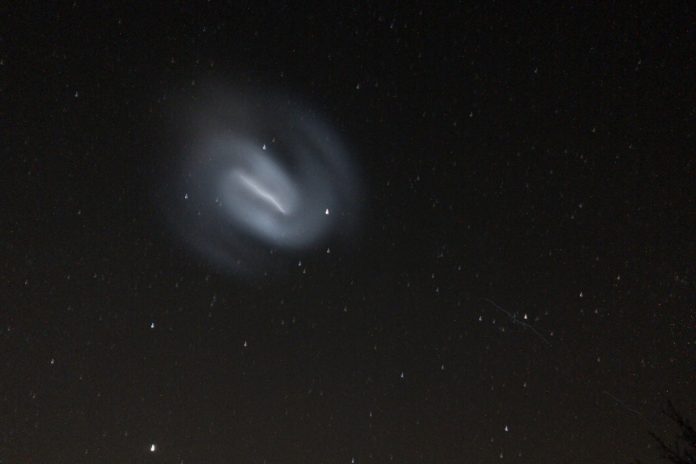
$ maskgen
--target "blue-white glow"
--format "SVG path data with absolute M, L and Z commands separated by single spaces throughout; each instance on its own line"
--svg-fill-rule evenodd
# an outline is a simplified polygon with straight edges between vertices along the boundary
M 309 253 L 314 249 L 326 249 L 323 243 L 338 230 L 344 234 L 353 229 L 358 203 L 358 181 L 347 152 L 336 133 L 306 108 L 285 99 L 226 93 L 218 90 L 183 120 L 192 127 L 181 142 L 184 148 L 182 161 L 173 180 L 169 180 L 160 196 L 169 200 L 166 206 L 172 224 L 186 243 L 214 263 L 234 272 L 250 275 L 268 273 L 278 268 L 290 268 L 298 254 Z

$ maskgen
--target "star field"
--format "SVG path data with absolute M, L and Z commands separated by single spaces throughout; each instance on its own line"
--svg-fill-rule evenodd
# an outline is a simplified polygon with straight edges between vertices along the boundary
M 3 139 L 3 219 L 0 258 L 0 463 L 391 463 L 519 463 L 658 462 L 658 453 L 647 432 L 670 436 L 674 431 L 659 410 L 669 399 L 686 415 L 696 419 L 696 228 L 694 134 L 694 28 L 687 2 L 658 7 L 591 5 L 406 4 L 394 9 L 377 4 L 312 8 L 244 2 L 173 3 L 164 8 L 97 6 L 76 2 L 69 6 L 7 7 L 0 34 L 0 116 Z

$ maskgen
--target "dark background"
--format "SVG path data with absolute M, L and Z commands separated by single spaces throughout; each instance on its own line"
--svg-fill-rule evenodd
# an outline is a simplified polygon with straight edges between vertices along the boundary
M 489 462 L 552 463 L 625 462 L 657 455 L 646 431 L 672 432 L 658 411 L 667 399 L 692 418 L 696 412 L 696 226 L 694 139 L 695 56 L 693 8 L 673 1 L 664 7 L 552 6 L 551 1 L 506 7 L 494 3 L 434 5 L 300 8 L 280 3 L 172 3 L 161 9 L 96 7 L 79 2 L 60 8 L 17 9 L 4 5 L 0 12 L 0 120 L 2 135 L 0 262 L 0 463 L 434 463 Z M 292 93 L 319 110 L 349 143 L 367 186 L 361 227 L 351 246 L 307 250 L 304 269 L 283 278 L 240 281 L 213 268 L 171 237 L 151 190 L 162 187 L 162 171 L 177 149 L 170 132 L 175 100 L 192 101 L 207 78 Z M 535 329 L 519 323 L 483 299 L 488 298 Z

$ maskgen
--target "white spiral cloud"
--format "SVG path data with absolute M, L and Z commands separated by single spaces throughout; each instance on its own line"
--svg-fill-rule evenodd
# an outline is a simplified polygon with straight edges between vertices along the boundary
M 185 122 L 194 129 L 184 133 L 182 162 L 160 196 L 169 200 L 166 206 L 171 224 L 192 248 L 214 263 L 236 273 L 251 275 L 271 272 L 284 268 L 289 269 L 299 256 L 316 249 L 335 232 L 349 233 L 356 220 L 359 188 L 353 165 L 337 134 L 310 111 L 287 99 L 226 93 L 218 90 L 203 102 Z

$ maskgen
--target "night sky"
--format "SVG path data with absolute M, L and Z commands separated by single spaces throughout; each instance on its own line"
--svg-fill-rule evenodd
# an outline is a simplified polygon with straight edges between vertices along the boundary
M 0 463 L 349 464 L 372 463 L 617 463 L 658 458 L 648 432 L 674 433 L 659 409 L 670 399 L 683 414 L 696 418 L 696 162 L 695 156 L 696 52 L 693 5 L 668 1 L 664 7 L 550 6 L 545 2 L 509 7 L 492 3 L 384 6 L 377 4 L 303 9 L 279 2 L 173 3 L 162 9 L 97 7 L 79 2 L 63 8 L 0 8 L 0 128 L 3 140 L 0 251 Z M 255 114 L 254 125 L 274 127 L 297 116 L 295 101 L 339 135 L 354 175 L 322 177 L 327 192 L 354 191 L 349 201 L 325 214 L 334 227 L 296 249 L 240 235 L 233 220 L 180 230 L 198 219 L 198 206 L 183 214 L 184 200 L 211 187 L 205 175 L 181 168 L 192 149 L 196 114 L 247 99 L 275 101 Z M 298 214 L 311 216 L 326 192 L 297 199 Z M 230 253 L 215 260 L 191 242 L 227 246 Z M 233 119 L 225 113 L 218 119 L 237 131 L 249 114 Z M 247 256 L 244 273 L 235 262 L 235 253 Z

